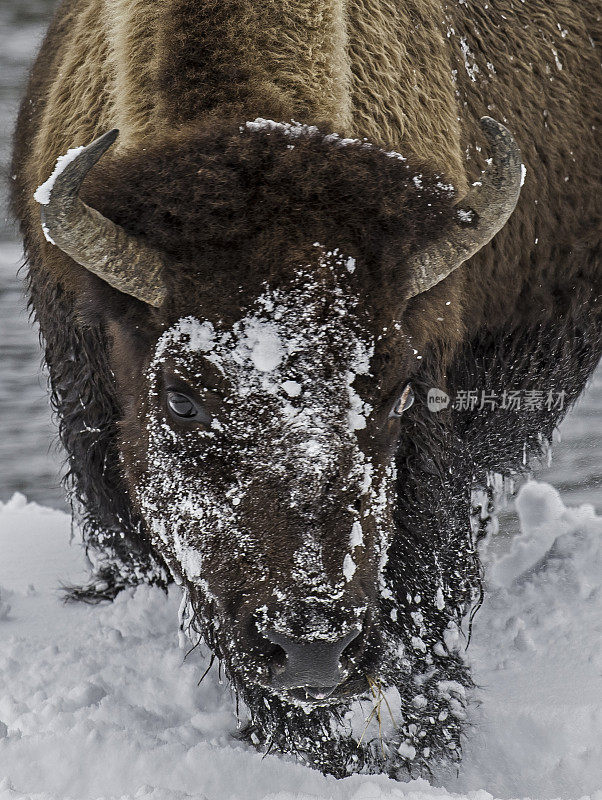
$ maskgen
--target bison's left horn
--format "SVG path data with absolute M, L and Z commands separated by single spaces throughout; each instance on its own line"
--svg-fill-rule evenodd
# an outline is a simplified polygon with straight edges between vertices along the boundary
M 129 234 L 122 228 L 79 199 L 79 192 L 85 177 L 117 138 L 119 130 L 111 130 L 80 150 L 54 180 L 50 179 L 41 189 L 50 187 L 47 193 L 36 191 L 36 198 L 41 204 L 41 220 L 46 237 L 79 264 L 98 276 L 115 288 L 153 306 L 160 307 L 167 296 L 163 278 L 164 258 L 141 240 Z
M 457 212 L 457 219 L 451 230 L 442 238 L 433 242 L 412 259 L 410 266 L 411 278 L 406 297 L 411 298 L 435 286 L 488 243 L 504 225 L 512 213 L 518 201 L 522 179 L 522 166 L 520 150 L 512 136 L 504 126 L 489 117 L 482 117 L 481 125 L 492 149 L 491 163 L 478 181 L 462 200 L 461 207 Z M 476 215 L 476 223 L 469 224 Z

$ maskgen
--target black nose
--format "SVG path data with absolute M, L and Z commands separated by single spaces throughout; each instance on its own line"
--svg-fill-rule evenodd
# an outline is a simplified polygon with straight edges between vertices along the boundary
M 264 635 L 271 642 L 281 648 L 285 655 L 284 663 L 275 656 L 272 663 L 272 687 L 285 689 L 304 688 L 313 696 L 320 699 L 329 695 L 346 676 L 340 664 L 341 655 L 348 645 L 360 635 L 361 630 L 354 628 L 344 636 L 334 641 L 315 640 L 311 641 L 297 639 L 278 632 L 264 631 Z

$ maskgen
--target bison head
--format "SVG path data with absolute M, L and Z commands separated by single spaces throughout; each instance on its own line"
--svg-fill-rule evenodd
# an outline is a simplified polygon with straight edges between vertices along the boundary
M 93 172 L 86 188 L 88 205 L 78 198 L 84 178 L 117 136 L 113 131 L 80 151 L 54 181 L 42 213 L 46 237 L 95 277 L 83 293 L 99 312 L 110 342 L 110 357 L 122 410 L 120 449 L 129 492 L 156 550 L 185 589 L 187 617 L 215 650 L 255 718 L 286 719 L 288 707 L 302 708 L 296 731 L 305 730 L 308 719 L 369 690 L 376 680 L 413 686 L 412 665 L 420 656 L 433 667 L 424 641 L 428 627 L 412 578 L 393 585 L 390 574 L 392 553 L 407 573 L 413 573 L 409 534 L 398 511 L 407 475 L 397 473 L 396 452 L 420 377 L 420 362 L 433 337 L 429 327 L 408 301 L 430 289 L 434 310 L 446 303 L 439 283 L 493 237 L 513 210 L 520 188 L 520 155 L 507 130 L 488 118 L 482 123 L 494 149 L 491 167 L 458 207 L 453 189 L 439 177 L 364 142 L 323 135 L 315 128 L 258 121 L 235 128 L 181 133 L 142 153 L 123 153 Z M 445 559 L 434 538 L 425 544 L 433 554 L 432 639 L 443 647 L 443 629 L 455 611 L 445 613 L 444 584 L 435 582 Z M 456 610 L 465 596 L 448 604 Z

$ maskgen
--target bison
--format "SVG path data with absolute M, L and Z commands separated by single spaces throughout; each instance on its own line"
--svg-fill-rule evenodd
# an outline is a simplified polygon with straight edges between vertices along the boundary
M 74 504 L 96 572 L 90 586 L 73 588 L 75 598 L 103 599 L 139 582 L 183 586 L 181 625 L 209 645 L 250 714 L 246 737 L 260 747 L 296 753 L 308 763 L 339 776 L 362 770 L 417 775 L 459 758 L 472 680 L 460 651 L 482 591 L 477 541 L 489 528 L 500 477 L 520 473 L 551 439 L 553 429 L 583 388 L 601 354 L 599 241 L 600 19 L 595 1 L 439 0 L 218 0 L 64 0 L 58 8 L 31 74 L 15 134 L 13 204 L 25 241 L 30 298 L 41 332 Z M 399 695 L 394 729 L 380 741 L 368 740 L 347 721 L 353 700 L 386 691 Z

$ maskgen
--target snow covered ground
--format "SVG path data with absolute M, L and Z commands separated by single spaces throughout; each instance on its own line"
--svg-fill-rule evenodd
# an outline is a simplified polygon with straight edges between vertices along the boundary
M 420 780 L 401 784 L 383 777 L 355 776 L 339 781 L 275 755 L 264 758 L 233 738 L 237 725 L 229 687 L 220 684 L 215 666 L 200 686 L 196 685 L 208 659 L 196 650 L 185 659 L 177 638 L 178 593 L 145 588 L 121 594 L 114 603 L 95 607 L 61 604 L 59 582 L 81 579 L 85 564 L 76 534 L 70 547 L 70 520 L 61 512 L 28 503 L 20 494 L 0 507 L 0 800 L 235 800 L 419 800 L 517 798 L 602 799 L 602 520 L 591 507 L 567 508 L 549 484 L 529 482 L 516 500 L 522 530 L 502 559 L 487 554 L 487 599 L 477 618 L 469 654 L 480 689 L 472 715 L 474 721 L 459 774 L 437 777 L 442 789 Z

